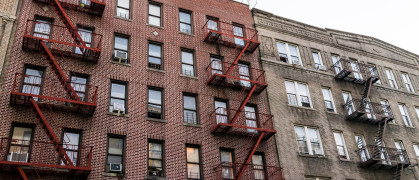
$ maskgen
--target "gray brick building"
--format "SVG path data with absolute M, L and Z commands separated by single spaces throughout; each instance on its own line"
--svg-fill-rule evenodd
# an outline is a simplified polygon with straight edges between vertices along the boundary
M 280 163 L 284 170 L 285 178 L 292 180 L 303 179 L 372 179 L 416 179 L 419 175 L 417 160 L 419 156 L 419 132 L 417 128 L 419 124 L 419 86 L 418 55 L 372 37 L 329 29 L 323 29 L 274 15 L 270 13 L 256 9 L 252 11 L 256 28 L 259 32 L 260 46 L 260 60 L 269 86 L 267 90 L 271 113 L 275 118 L 276 138 Z

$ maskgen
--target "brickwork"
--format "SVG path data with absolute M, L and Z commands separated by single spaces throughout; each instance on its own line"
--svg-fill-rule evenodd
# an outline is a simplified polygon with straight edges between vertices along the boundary
M 219 147 L 235 149 L 235 160 L 242 163 L 250 147 L 250 137 L 243 137 L 227 135 L 213 135 L 210 131 L 213 119 L 209 118 L 214 109 L 214 97 L 230 99 L 239 95 L 240 91 L 205 85 L 208 78 L 206 68 L 210 63 L 210 54 L 216 54 L 227 57 L 233 49 L 209 44 L 203 42 L 204 35 L 201 29 L 206 22 L 206 15 L 217 17 L 222 21 L 239 23 L 252 28 L 251 15 L 247 5 L 228 0 L 206 1 L 204 6 L 201 0 L 190 0 L 180 1 L 176 0 L 156 1 L 162 3 L 162 20 L 163 24 L 161 28 L 153 27 L 147 24 L 148 0 L 132 1 L 131 20 L 126 20 L 115 18 L 116 0 L 108 0 L 102 17 L 91 16 L 77 11 L 67 11 L 74 24 L 79 24 L 95 27 L 95 33 L 103 34 L 102 53 L 97 64 L 88 63 L 73 59 L 57 57 L 59 65 L 67 75 L 70 71 L 90 75 L 90 84 L 98 86 L 98 106 L 93 117 L 85 117 L 77 114 L 55 110 L 54 114 L 44 110 L 56 134 L 61 136 L 64 127 L 83 130 L 82 145 L 94 146 L 92 169 L 88 179 L 118 179 L 110 174 L 104 173 L 105 169 L 107 134 L 118 134 L 126 136 L 125 169 L 125 179 L 143 179 L 147 172 L 147 139 L 165 140 L 165 174 L 168 179 L 186 179 L 186 151 L 185 144 L 196 144 L 201 146 L 203 177 L 207 179 L 215 179 L 214 169 L 220 162 Z M 1 95 L 1 112 L 0 137 L 9 137 L 11 122 L 18 122 L 36 124 L 34 139 L 47 141 L 45 134 L 36 122 L 34 114 L 24 107 L 8 105 L 14 74 L 23 72 L 24 65 L 28 64 L 46 67 L 46 78 L 56 78 L 41 54 L 23 51 L 22 44 L 26 21 L 38 15 L 54 18 L 54 24 L 62 24 L 52 7 L 30 1 L 24 1 L 9 66 L 6 72 L 4 89 Z M 128 82 L 128 114 L 124 116 L 117 116 L 108 113 L 110 86 L 111 80 L 119 80 Z M 164 122 L 156 122 L 147 120 L 147 86 L 164 88 Z M 188 126 L 183 124 L 182 92 L 197 93 L 200 127 Z M 130 35 L 130 64 L 126 65 L 111 63 L 114 33 Z M 163 63 L 164 71 L 155 71 L 147 68 L 148 41 L 150 40 L 163 43 Z M 197 77 L 186 77 L 181 75 L 181 67 L 180 52 L 181 47 L 195 50 L 195 60 Z M 193 11 L 193 35 L 187 35 L 179 33 L 179 8 Z M 257 151 L 265 153 L 267 165 L 277 166 L 276 156 L 273 137 L 267 141 L 261 143 Z M 266 95 L 262 93 L 251 98 L 250 103 L 257 104 L 259 113 L 268 113 Z M 241 60 L 251 62 L 251 67 L 258 68 L 258 52 L 248 54 Z M 241 101 L 230 100 L 229 104 L 230 108 L 237 109 Z M 232 63 L 233 59 L 224 59 Z M 60 86 L 57 90 L 64 90 Z
M 399 72 L 408 72 L 413 85 L 417 90 L 419 81 L 418 61 L 419 56 L 396 47 L 375 38 L 333 30 L 319 28 L 284 18 L 259 10 L 253 10 L 255 23 L 262 43 L 260 48 L 261 54 L 261 61 L 269 86 L 267 90 L 271 111 L 275 117 L 275 124 L 278 131 L 276 135 L 281 166 L 284 168 L 285 178 L 294 180 L 303 179 L 308 176 L 323 177 L 339 180 L 346 179 L 364 179 L 368 180 L 383 179 L 392 179 L 394 170 L 382 169 L 369 169 L 357 167 L 361 161 L 359 153 L 355 152 L 358 148 L 354 135 L 363 134 L 368 144 L 374 144 L 374 138 L 378 129 L 377 125 L 349 121 L 345 121 L 346 111 L 343 107 L 344 101 L 342 97 L 342 91 L 351 92 L 353 98 L 361 99 L 363 86 L 349 82 L 338 81 L 333 78 L 335 74 L 331 57 L 332 54 L 340 55 L 341 59 L 354 58 L 365 63 L 372 63 L 377 65 L 382 85 L 373 85 L 370 95 L 370 101 L 380 103 L 380 99 L 387 99 L 394 114 L 396 123 L 388 125 L 384 139 L 388 147 L 395 148 L 394 140 L 402 140 L 410 159 L 413 164 L 417 163 L 417 157 L 413 148 L 413 144 L 418 142 L 419 133 L 417 129 L 419 125 L 418 116 L 414 108 L 418 106 L 419 94 L 407 92 Z M 294 125 L 303 125 L 319 128 L 325 156 L 320 157 L 305 155 L 299 155 L 295 132 Z M 284 80 L 292 80 L 307 83 L 311 97 L 313 108 L 305 108 L 288 105 L 287 95 Z M 298 45 L 303 66 L 293 65 L 280 62 L 277 46 L 277 40 Z M 347 147 L 350 160 L 340 160 L 332 131 L 342 131 Z M 337 113 L 327 113 L 321 89 L 323 86 L 331 89 Z M 406 127 L 403 122 L 397 103 L 405 103 L 411 120 L 416 128 Z M 326 71 L 315 70 L 312 50 L 320 51 Z M 389 87 L 384 67 L 393 69 L 399 89 Z M 411 167 L 404 170 L 403 179 L 413 179 L 419 175 L 418 167 Z

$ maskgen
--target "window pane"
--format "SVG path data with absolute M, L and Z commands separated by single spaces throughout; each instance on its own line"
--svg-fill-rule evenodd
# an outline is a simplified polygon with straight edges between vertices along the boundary
M 196 110 L 196 98 L 192 96 L 183 96 L 184 104 L 184 108 L 187 109 Z
M 306 140 L 305 134 L 304 127 L 297 126 L 295 127 L 295 131 L 297 138 L 297 140 Z
M 200 149 L 196 148 L 187 147 L 187 162 L 197 163 L 201 162 L 199 160 L 199 150 Z
M 330 90 L 328 89 L 322 89 L 323 96 L 325 100 L 332 101 L 331 94 L 330 95 Z
M 123 150 L 124 140 L 120 138 L 109 138 L 109 148 L 108 153 L 114 154 L 121 155 L 123 154 Z
M 344 145 L 341 133 L 334 133 L 333 132 L 336 143 L 336 145 L 344 146 L 342 145 Z
M 123 7 L 129 9 L 130 5 L 130 0 L 118 0 L 118 5 L 119 7 Z
M 287 93 L 296 94 L 297 91 L 296 90 L 294 82 L 286 81 L 285 80 L 286 91 Z
M 162 159 L 162 144 L 158 143 L 149 143 L 149 158 L 158 159 Z
M 180 18 L 180 22 L 186 23 L 187 24 L 191 24 L 191 15 L 188 13 L 184 12 L 180 12 L 179 14 Z
M 298 92 L 299 94 L 304 96 L 308 96 L 308 89 L 306 84 L 303 84 L 297 83 L 298 88 Z
M 279 42 L 277 42 L 277 45 L 279 53 L 286 54 L 287 54 L 286 47 L 287 46 L 283 43 Z
M 252 162 L 254 165 L 258 165 L 262 166 L 263 164 L 263 156 L 261 155 L 253 155 L 252 158 Z
M 160 45 L 150 44 L 149 45 L 149 55 L 152 56 L 157 57 L 161 57 L 161 47 Z
M 15 143 L 13 141 L 13 144 L 22 144 L 29 145 L 29 141 L 31 140 L 32 130 L 32 128 L 18 127 L 14 127 L 13 132 L 12 139 L 22 140 L 26 142 L 19 142 L 19 141 Z
M 43 71 L 41 70 L 39 70 L 27 68 L 26 71 L 25 75 L 26 73 L 26 75 L 35 76 L 42 77 L 43 75 Z
M 125 94 L 126 90 L 125 89 L 125 85 L 118 84 L 112 83 L 111 92 L 111 96 L 113 97 L 125 99 Z
M 221 156 L 221 162 L 225 162 L 232 163 L 233 161 L 232 156 L 232 152 L 226 151 L 222 151 L 220 152 Z
M 149 16 L 149 24 L 152 25 L 157 26 L 161 26 L 160 18 L 159 17 Z
M 73 133 L 65 132 L 63 138 L 63 145 L 64 143 L 63 147 L 66 149 L 74 150 L 78 150 L 78 149 L 80 134 L 77 133 Z
M 187 164 L 188 172 L 188 178 L 196 179 L 200 179 L 200 166 L 197 164 Z
M 293 56 L 298 56 L 298 54 L 297 47 L 292 45 L 289 45 L 290 54 Z
M 148 59 L 149 63 L 160 64 L 161 64 L 161 59 L 159 58 L 149 57 Z
M 182 74 L 193 76 L 194 76 L 194 67 L 192 65 L 182 64 Z
M 129 10 L 124 9 L 120 8 L 117 8 L 117 15 L 118 17 L 127 18 L 127 19 L 130 18 L 129 15 Z
M 197 115 L 196 111 L 194 111 L 184 110 L 184 122 L 187 123 L 194 124 L 198 124 L 197 119 L 196 115 L 197 117 Z
M 152 4 L 150 4 L 149 7 L 149 14 L 152 15 L 160 17 L 161 15 L 161 13 L 160 6 Z
M 180 23 L 180 31 L 186 33 L 191 34 L 192 32 L 192 30 L 191 25 L 182 23 Z
M 149 103 L 160 104 L 162 104 L 162 92 L 158 90 L 149 89 Z
M 116 156 L 108 155 L 108 164 L 111 163 L 118 164 L 122 164 L 122 157 L 120 156 Z
M 124 50 L 127 51 L 128 49 L 128 39 L 126 38 L 119 37 L 115 36 L 115 48 L 118 49 Z
M 149 166 L 156 167 L 160 167 L 161 169 L 162 165 L 162 161 L 160 160 L 151 160 L 150 158 L 149 162 Z
M 193 59 L 193 53 L 189 52 L 182 51 L 181 55 L 182 61 L 182 63 L 193 64 L 194 64 Z

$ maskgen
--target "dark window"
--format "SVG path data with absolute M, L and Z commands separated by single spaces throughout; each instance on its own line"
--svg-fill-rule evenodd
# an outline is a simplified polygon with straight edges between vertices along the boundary
M 18 126 L 12 125 L 11 139 L 14 140 L 10 142 L 9 147 L 7 158 L 8 161 L 21 162 L 28 162 L 32 140 L 33 132 L 33 127 L 27 126 L 29 125 L 22 126 Z
M 201 176 L 201 162 L 200 147 L 195 145 L 188 145 L 186 146 L 187 156 L 187 178 L 190 179 L 202 179 Z
M 188 50 L 182 49 L 181 52 L 182 70 L 182 74 L 190 76 L 195 76 L 194 67 L 194 52 L 190 50 Z
M 122 170 L 119 172 L 123 172 L 122 169 L 124 167 L 125 145 L 125 137 L 121 136 L 113 135 L 109 135 L 108 137 L 108 141 L 107 160 L 106 167 L 107 167 L 106 171 L 113 171 L 118 172 L 117 168 L 118 169 Z
M 179 11 L 180 27 L 180 32 L 186 33 L 188 34 L 192 34 L 192 13 L 189 11 L 180 9 Z
M 71 160 L 74 165 L 78 165 L 79 163 L 79 153 L 81 142 L 81 133 L 75 130 L 65 130 L 63 134 L 62 140 L 63 146 L 68 156 Z M 61 161 L 61 165 L 64 165 L 63 161 L 62 163 Z
M 127 83 L 123 82 L 111 82 L 111 90 L 110 99 L 109 112 L 115 112 L 125 114 L 127 113 L 126 108 L 126 101 Z
M 222 165 L 222 178 L 225 179 L 234 179 L 235 175 L 233 163 L 234 163 L 234 151 L 231 149 L 222 149 L 220 150 L 220 154 Z
M 197 111 L 197 96 L 192 94 L 184 94 L 183 97 L 184 116 L 184 121 L 185 123 L 194 124 L 198 124 Z
M 36 95 L 40 95 L 41 93 L 43 81 L 44 73 L 44 69 L 43 67 L 31 66 L 25 66 L 25 70 L 24 71 L 25 75 L 23 84 L 21 92 L 23 93 Z M 33 97 L 34 100 L 37 101 L 40 99 L 37 97 Z
M 87 98 L 88 85 L 88 81 L 89 77 L 88 75 L 84 75 L 73 73 L 71 73 L 71 79 L 70 77 L 71 83 L 71 85 L 74 90 L 82 102 L 83 101 L 87 101 L 88 97 Z
M 160 70 L 163 69 L 162 66 L 162 44 L 159 43 L 149 42 L 148 49 L 149 49 L 148 54 L 148 67 L 151 68 Z
M 150 0 L 149 5 L 149 17 L 148 22 L 150 25 L 159 26 L 160 28 L 161 24 L 161 4 L 155 2 L 151 2 Z
M 93 39 L 94 35 L 93 34 L 94 30 L 93 28 L 83 27 L 78 27 L 78 32 L 80 36 L 86 45 L 86 47 L 92 47 Z M 78 54 L 84 54 L 82 53 L 86 50 L 85 49 L 81 49 L 77 47 L 75 49 L 75 53 Z
M 148 117 L 151 118 L 159 119 L 163 119 L 163 100 L 162 102 L 163 96 L 163 91 L 162 89 L 150 88 L 148 90 Z
M 50 39 L 51 35 L 53 20 L 54 19 L 42 17 L 35 17 L 34 28 L 33 32 L 33 36 L 46 39 Z
M 159 141 L 149 141 L 148 144 L 148 174 L 149 176 L 164 177 L 164 160 L 163 162 L 164 156 L 164 146 L 163 142 Z
M 130 63 L 128 62 L 129 54 L 129 37 L 121 35 L 115 35 L 114 42 L 114 47 L 113 60 L 122 63 Z
M 117 4 L 116 15 L 118 17 L 129 19 L 130 19 L 130 0 L 117 0 Z

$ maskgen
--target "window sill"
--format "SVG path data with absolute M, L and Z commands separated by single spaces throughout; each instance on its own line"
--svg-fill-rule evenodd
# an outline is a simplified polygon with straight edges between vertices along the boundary
M 147 117 L 146 120 L 150 121 L 163 123 L 167 123 L 167 121 L 163 119 L 158 119 Z
M 347 162 L 353 162 L 349 159 L 347 159 L 339 158 L 340 161 Z
M 202 128 L 202 125 L 198 124 L 184 123 L 182 124 L 185 126 L 195 127 L 198 128 Z
M 298 156 L 312 158 L 326 159 L 328 158 L 324 155 L 314 155 L 306 154 L 298 153 Z
M 165 177 L 159 177 L 151 176 L 147 176 L 146 175 L 145 180 L 167 180 L 167 178 Z
M 131 22 L 132 22 L 132 19 L 129 19 L 117 16 L 114 16 L 114 18 L 126 21 Z
M 158 28 L 164 30 L 164 27 L 154 25 L 150 24 L 147 23 L 146 25 L 151 27 Z
M 417 129 L 413 126 L 407 126 L 405 125 L 406 128 Z
M 119 173 L 115 173 L 105 172 L 100 173 L 103 175 L 101 176 L 110 177 L 120 177 L 125 178 L 125 174 Z
M 179 32 L 179 34 L 181 34 L 190 36 L 195 37 L 195 35 L 193 34 L 191 34 L 183 32 Z
M 111 60 L 110 62 L 115 64 L 122 65 L 126 66 L 131 67 L 131 64 L 127 63 L 122 63 Z
M 388 125 L 398 126 L 398 124 L 389 122 Z
M 129 118 L 129 115 L 128 114 L 124 114 L 118 113 L 120 114 L 112 112 L 107 112 L 108 115 L 116 116 L 120 117 L 124 117 Z
M 152 68 L 146 67 L 147 70 L 152 71 L 163 73 L 167 73 L 166 72 L 165 70 L 161 70 Z
M 194 79 L 198 80 L 199 78 L 195 76 L 191 76 L 183 74 L 180 74 L 181 77 L 185 77 Z
M 305 107 L 294 105 L 288 104 L 289 107 L 291 107 L 303 109 L 314 111 L 316 111 L 316 109 L 312 108 Z
M 336 112 L 332 112 L 326 111 L 328 114 L 338 115 L 340 114 Z

